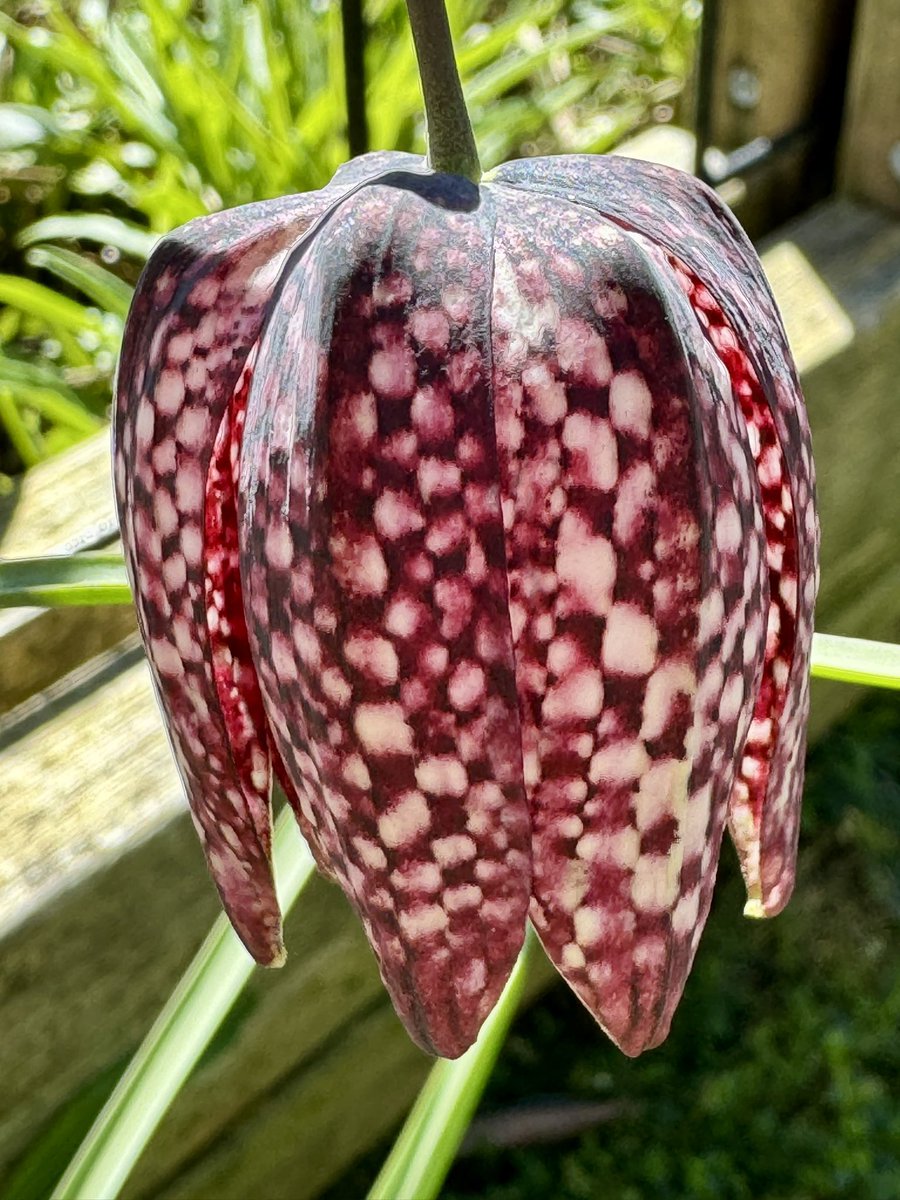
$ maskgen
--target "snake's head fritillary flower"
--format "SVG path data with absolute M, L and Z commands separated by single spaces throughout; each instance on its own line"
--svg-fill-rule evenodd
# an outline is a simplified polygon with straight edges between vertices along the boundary
M 270 864 L 270 782 L 278 776 L 321 868 L 337 880 L 361 916 L 397 1010 L 420 1046 L 451 1058 L 469 1047 L 507 980 L 530 916 L 552 961 L 619 1047 L 633 1055 L 665 1038 L 708 912 L 725 821 L 739 851 L 753 913 L 777 913 L 792 891 L 801 793 L 818 536 L 807 420 L 781 322 L 751 245 L 716 196 L 688 175 L 621 157 L 544 158 L 504 165 L 479 187 L 398 153 L 357 159 L 324 190 L 201 218 L 163 240 L 144 272 L 128 323 L 118 385 L 115 469 L 121 527 L 149 661 L 197 828 L 224 905 L 252 956 L 271 965 L 284 954 Z

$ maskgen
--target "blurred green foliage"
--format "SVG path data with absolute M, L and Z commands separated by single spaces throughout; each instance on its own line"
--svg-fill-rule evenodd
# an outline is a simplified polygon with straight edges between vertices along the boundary
M 347 156 L 340 9 L 336 0 L 15 0 L 0 13 L 0 425 L 0 474 L 33 464 L 97 428 L 105 417 L 127 299 L 154 238 L 197 215 L 256 199 L 320 187 Z M 688 72 L 699 9 L 696 0 L 449 0 L 462 72 L 485 168 L 522 153 L 606 151 L 629 132 L 654 120 L 667 120 Z M 368 0 L 367 106 L 372 148 L 424 149 L 420 93 L 403 0 Z

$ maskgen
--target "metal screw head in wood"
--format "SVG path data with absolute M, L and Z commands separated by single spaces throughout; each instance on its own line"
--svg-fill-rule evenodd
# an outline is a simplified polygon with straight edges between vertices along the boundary
M 762 87 L 759 77 L 751 68 L 744 66 L 736 66 L 728 71 L 728 95 L 733 104 L 740 109 L 750 111 L 758 105 L 761 97 Z

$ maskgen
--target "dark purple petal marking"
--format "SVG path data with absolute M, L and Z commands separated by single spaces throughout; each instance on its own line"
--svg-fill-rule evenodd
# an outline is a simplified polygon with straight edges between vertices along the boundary
M 222 659 L 227 649 L 206 627 L 210 612 L 207 555 L 219 553 L 218 532 L 207 547 L 207 489 L 216 504 L 227 503 L 218 483 L 207 481 L 214 448 L 245 363 L 267 317 L 287 255 L 321 215 L 346 191 L 383 169 L 408 165 L 409 156 L 371 155 L 348 165 L 324 192 L 263 202 L 193 221 L 164 240 L 155 250 L 139 283 L 129 317 L 119 369 L 114 430 L 114 475 L 123 543 L 152 674 L 193 815 L 212 874 L 231 919 L 250 952 L 263 964 L 282 961 L 280 920 L 269 864 L 268 799 L 260 758 L 265 745 L 265 731 L 245 728 L 256 719 L 252 680 L 244 661 L 231 682 L 247 683 L 248 696 L 233 698 Z M 238 588 L 232 572 L 229 585 L 229 613 L 238 613 Z M 212 662 L 218 644 L 219 673 Z M 226 430 L 219 453 L 225 454 Z
M 621 1047 L 634 1054 L 663 1039 L 683 985 L 706 912 L 738 746 L 746 735 L 763 655 L 762 518 L 753 502 L 751 465 L 726 411 L 716 418 L 716 398 L 722 383 L 673 279 L 616 228 L 563 201 L 522 195 L 502 207 L 495 241 L 494 380 L 508 549 L 511 609 L 522 711 L 525 772 L 534 828 L 534 903 L 531 914 L 552 959 Z M 735 678 L 723 714 L 722 622 L 731 617 L 731 638 L 723 659 Z M 747 660 L 737 631 L 747 625 L 758 652 Z M 694 354 L 703 360 L 694 379 L 689 365 Z M 749 568 L 742 552 L 751 543 Z
M 248 949 L 261 963 L 279 962 L 282 956 L 280 918 L 269 865 L 268 796 L 260 731 L 249 733 L 253 704 L 231 703 L 221 661 L 226 645 L 209 627 L 210 612 L 218 630 L 221 616 L 239 621 L 233 579 L 221 610 L 208 599 L 209 558 L 223 550 L 215 518 L 205 519 L 208 489 L 219 506 L 226 500 L 219 484 L 208 480 L 216 439 L 225 422 L 215 473 L 227 480 L 229 448 L 226 414 L 243 368 L 264 318 L 281 257 L 323 206 L 317 197 L 295 197 L 196 221 L 164 241 L 152 257 L 136 292 L 120 363 L 115 428 L 115 477 L 121 529 L 139 616 L 156 688 L 206 857 L 225 906 Z
M 322 870 L 336 878 L 360 913 L 398 1011 L 421 1046 L 453 1058 L 470 1045 L 510 973 L 530 913 L 553 961 L 618 1044 L 633 1055 L 665 1038 L 708 913 L 726 815 L 743 864 L 753 914 L 776 913 L 790 896 L 798 827 L 818 540 L 808 426 L 783 330 L 752 247 L 714 194 L 680 173 L 621 158 L 534 159 L 501 167 L 484 187 L 429 173 L 415 156 L 376 153 L 344 166 L 324 193 L 257 205 L 193 223 L 161 245 L 140 283 L 125 339 L 116 416 L 116 484 L 124 542 L 151 667 L 208 862 L 236 929 L 261 963 L 281 960 L 280 920 L 270 872 L 270 771 L 278 775 Z
M 785 905 L 793 884 L 809 703 L 809 671 L 818 570 L 819 527 L 815 507 L 815 481 L 808 422 L 795 369 L 780 316 L 753 247 L 731 213 L 715 193 L 687 174 L 637 160 L 614 156 L 529 159 L 499 167 L 495 177 L 535 192 L 566 196 L 597 211 L 668 251 L 708 288 L 755 375 L 777 435 L 795 522 L 797 595 L 792 661 L 776 736 L 770 744 L 766 799 L 761 813 L 759 881 L 753 872 L 747 879 L 753 910 L 772 915 Z M 743 863 L 751 862 L 746 838 L 732 825 Z
M 430 1051 L 453 1057 L 465 1051 L 499 995 L 523 940 L 529 892 L 529 821 L 521 781 L 521 747 L 509 622 L 496 449 L 489 390 L 490 215 L 483 206 L 469 214 L 448 197 L 374 187 L 347 200 L 289 280 L 260 348 L 244 446 L 243 570 L 258 668 L 269 720 L 304 811 L 330 855 L 334 873 L 361 914 L 396 1005 L 414 1038 Z

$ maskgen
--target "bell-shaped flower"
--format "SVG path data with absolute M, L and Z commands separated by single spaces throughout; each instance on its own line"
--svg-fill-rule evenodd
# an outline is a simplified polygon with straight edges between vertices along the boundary
M 412 155 L 375 154 L 350 163 L 325 189 L 197 219 L 159 244 L 140 282 L 125 334 L 115 422 L 115 473 L 122 534 L 154 682 L 211 872 L 236 930 L 259 963 L 276 964 L 284 955 L 270 863 L 270 789 L 275 772 L 322 869 L 337 880 L 360 915 L 397 1010 L 417 1043 L 452 1057 L 469 1047 L 507 980 L 530 917 L 552 961 L 619 1047 L 633 1055 L 665 1038 L 707 917 L 725 822 L 738 848 L 753 913 L 777 913 L 792 891 L 802 779 L 818 537 L 808 424 L 782 326 L 753 248 L 717 197 L 690 176 L 623 157 L 543 158 L 504 165 L 480 185 L 429 171 Z

